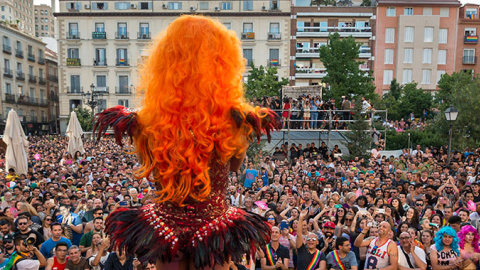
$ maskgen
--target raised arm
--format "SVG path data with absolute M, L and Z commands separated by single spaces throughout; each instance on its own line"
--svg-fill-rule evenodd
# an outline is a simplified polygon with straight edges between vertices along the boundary
M 296 246 L 297 249 L 301 247 L 303 243 L 302 225 L 305 218 L 308 214 L 308 210 L 306 209 L 305 209 L 301 211 L 299 218 L 299 223 L 297 227 Z

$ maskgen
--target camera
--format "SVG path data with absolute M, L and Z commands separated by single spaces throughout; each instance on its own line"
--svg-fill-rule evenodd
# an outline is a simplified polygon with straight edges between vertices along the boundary
M 36 240 L 37 239 L 33 237 L 29 237 L 27 238 L 23 241 L 23 245 L 26 246 L 31 246 L 35 244 Z

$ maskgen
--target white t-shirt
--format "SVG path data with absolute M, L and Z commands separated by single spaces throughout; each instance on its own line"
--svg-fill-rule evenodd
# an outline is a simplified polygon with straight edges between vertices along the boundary
M 40 267 L 40 263 L 38 260 L 34 260 L 28 259 L 26 260 L 24 260 L 17 263 L 16 265 L 18 269 L 27 270 L 38 270 Z
M 397 246 L 398 250 L 398 255 L 399 259 L 398 260 L 399 266 L 410 268 L 410 267 L 405 256 L 405 254 L 402 250 L 401 246 Z M 426 264 L 426 255 L 423 249 L 422 249 L 417 246 L 415 246 L 414 252 L 419 258 L 422 262 Z M 419 268 L 417 267 L 419 266 L 415 265 L 415 261 L 412 254 L 411 253 L 407 253 L 408 257 L 409 256 L 411 264 L 414 266 L 412 267 Z

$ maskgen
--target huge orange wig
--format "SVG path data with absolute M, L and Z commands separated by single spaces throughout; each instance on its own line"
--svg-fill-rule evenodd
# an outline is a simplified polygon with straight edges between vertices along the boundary
M 209 173 L 209 165 L 212 159 L 224 165 L 231 158 L 244 152 L 248 146 L 245 138 L 251 138 L 252 127 L 247 124 L 247 116 L 253 113 L 260 118 L 265 117 L 266 110 L 249 106 L 244 97 L 242 75 L 245 69 L 245 60 L 242 56 L 240 43 L 235 32 L 227 30 L 225 26 L 219 22 L 202 16 L 183 16 L 173 22 L 159 38 L 141 70 L 141 78 L 138 92 L 143 95 L 142 107 L 138 114 L 138 122 L 141 128 L 134 136 L 136 151 L 141 161 L 141 168 L 137 173 L 137 177 L 146 177 L 157 184 L 158 203 L 168 201 L 180 206 L 187 200 L 203 201 L 208 198 L 211 188 Z M 232 111 L 240 112 L 239 116 L 241 125 L 232 118 Z

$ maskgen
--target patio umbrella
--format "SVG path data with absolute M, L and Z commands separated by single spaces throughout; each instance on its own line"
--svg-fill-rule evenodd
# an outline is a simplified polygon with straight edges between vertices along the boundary
M 67 150 L 73 157 L 78 150 L 82 154 L 86 153 L 85 152 L 82 139 L 83 131 L 79 122 L 76 114 L 73 110 L 70 117 L 70 120 L 66 131 L 66 135 L 69 137 L 69 141 Z
M 27 173 L 27 168 L 28 164 L 27 160 L 28 146 L 28 141 L 26 136 L 23 130 L 19 119 L 17 114 L 14 110 L 10 110 L 8 114 L 3 140 L 7 146 L 5 162 L 6 164 L 6 171 L 13 167 L 18 175 Z

